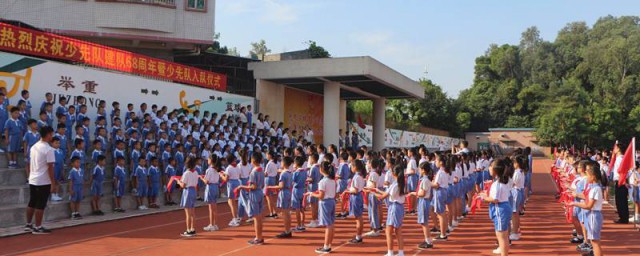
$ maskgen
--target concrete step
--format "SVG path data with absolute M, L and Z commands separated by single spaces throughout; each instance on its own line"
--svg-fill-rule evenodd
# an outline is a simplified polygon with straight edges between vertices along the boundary
M 6 185 L 19 185 L 26 184 L 27 178 L 26 171 L 24 167 L 16 169 L 11 169 L 4 167 L 0 167 L 0 187 Z M 105 167 L 106 170 L 105 175 L 105 179 L 111 179 L 113 176 L 113 166 L 108 163 Z M 89 170 L 92 170 L 94 166 L 90 165 L 89 169 L 86 171 L 86 175 L 89 175 Z M 68 167 L 64 171 L 65 176 L 69 173 Z
M 29 199 L 29 185 L 24 184 L 22 185 L 6 185 L 0 186 L 0 205 L 5 204 L 13 204 L 28 203 Z M 111 180 L 103 182 L 103 195 L 109 195 L 113 193 L 113 186 Z M 68 197 L 68 186 L 64 184 L 59 186 L 59 194 L 63 197 Z M 86 197 L 90 197 L 90 185 L 86 184 L 83 190 L 84 191 L 83 195 Z

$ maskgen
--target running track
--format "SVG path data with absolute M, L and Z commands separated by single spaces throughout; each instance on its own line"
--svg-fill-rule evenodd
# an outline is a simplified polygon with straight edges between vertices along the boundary
M 294 233 L 294 238 L 286 240 L 273 238 L 283 229 L 281 220 L 266 220 L 265 225 L 266 246 L 250 246 L 246 242 L 254 237 L 253 228 L 247 225 L 235 228 L 225 227 L 231 217 L 227 205 L 221 205 L 218 209 L 220 231 L 208 233 L 198 231 L 198 236 L 193 238 L 185 238 L 178 236 L 184 229 L 184 215 L 182 211 L 177 211 L 147 216 L 54 230 L 53 234 L 40 236 L 23 235 L 0 239 L 0 255 L 204 255 L 316 255 L 314 249 L 322 245 L 324 229 L 315 229 L 302 233 Z M 522 220 L 523 239 L 515 242 L 510 253 L 521 255 L 577 255 L 573 245 L 569 243 L 571 227 L 565 223 L 563 211 L 553 198 L 554 188 L 548 173 L 550 161 L 541 159 L 537 161 L 533 178 L 535 194 L 527 204 L 526 214 Z M 485 206 L 476 215 L 466 218 L 450 236 L 448 242 L 436 242 L 434 249 L 420 251 L 416 246 L 421 240 L 421 230 L 415 222 L 416 216 L 408 216 L 405 220 L 405 255 L 490 255 L 494 247 L 495 236 Z M 617 226 L 610 223 L 615 213 L 611 206 L 605 205 L 605 226 L 603 232 L 603 241 L 605 253 L 612 255 L 640 255 L 640 233 L 630 225 Z M 375 238 L 365 238 L 365 243 L 360 245 L 350 245 L 345 242 L 354 236 L 354 223 L 352 219 L 338 221 L 333 247 L 333 255 L 382 255 L 386 253 L 386 244 L 383 236 Z M 199 230 L 208 223 L 206 208 L 197 208 L 197 225 Z M 369 223 L 365 221 L 365 233 Z

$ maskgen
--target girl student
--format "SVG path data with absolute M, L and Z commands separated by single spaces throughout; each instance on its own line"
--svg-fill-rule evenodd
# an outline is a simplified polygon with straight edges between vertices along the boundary
M 340 162 L 338 166 L 338 170 L 336 174 L 337 186 L 337 193 L 340 194 L 344 193 L 348 189 L 349 183 L 349 178 L 351 173 L 350 171 L 349 164 L 348 159 L 349 161 L 349 154 L 346 152 L 341 152 L 340 155 Z M 346 218 L 347 214 L 341 206 L 341 213 L 337 214 L 336 217 L 342 219 Z
M 465 171 L 466 181 L 466 203 L 464 207 L 464 211 L 463 216 L 470 211 L 470 207 L 472 202 L 472 199 L 475 193 L 474 187 L 476 179 L 475 155 L 472 153 L 468 154 L 463 154 L 463 167 L 467 167 Z
M 208 231 L 215 231 L 219 230 L 219 229 L 216 223 L 217 199 L 219 195 L 219 184 L 220 176 L 219 171 L 220 167 L 219 160 L 218 156 L 214 154 L 210 154 L 207 160 L 208 166 L 204 176 L 199 178 L 206 185 L 205 189 L 204 202 L 208 203 L 209 215 L 209 225 L 204 227 L 203 230 Z
M 306 181 L 308 183 L 307 188 L 307 192 L 316 192 L 318 188 L 318 184 L 322 176 L 320 172 L 319 161 L 319 154 L 314 153 L 309 156 L 308 167 L 308 175 Z M 307 201 L 311 206 L 311 222 L 305 227 L 314 228 L 318 227 L 317 219 L 318 217 L 318 198 L 312 197 L 308 197 Z M 324 147 L 318 147 L 324 150 Z M 323 156 L 325 160 L 326 158 Z
M 603 255 L 601 245 L 601 233 L 603 221 L 602 206 L 604 199 L 602 186 L 605 185 L 604 179 L 601 174 L 599 165 L 596 162 L 590 161 L 585 162 L 586 176 L 588 184 L 587 188 L 584 192 L 585 200 L 584 202 L 573 202 L 572 205 L 579 207 L 585 210 L 586 213 L 585 218 L 585 225 L 587 226 L 586 239 L 591 240 L 591 244 L 593 248 L 593 255 L 598 256 Z
M 277 209 L 279 209 L 283 218 L 284 227 L 284 231 L 276 236 L 278 238 L 292 238 L 291 227 L 291 217 L 290 212 L 291 204 L 292 175 L 290 171 L 290 167 L 293 163 L 293 159 L 287 156 L 282 159 L 281 165 L 279 181 L 278 185 L 266 187 L 267 191 L 276 189 L 280 191 L 278 191 L 277 200 L 275 205 Z
M 404 176 L 405 170 L 404 166 L 400 165 L 396 165 L 393 169 L 393 175 L 396 181 L 390 185 L 388 191 L 384 192 L 379 190 L 373 190 L 380 200 L 388 198 L 389 204 L 386 225 L 386 234 L 387 252 L 386 256 L 393 256 L 393 233 L 395 233 L 398 245 L 398 256 L 404 256 L 404 241 L 402 227 L 404 217 L 405 185 L 405 180 Z
M 240 157 L 239 156 L 240 162 L 239 168 L 240 170 L 240 181 L 241 185 L 247 185 L 249 181 L 249 177 L 252 170 L 252 165 L 249 161 L 249 156 L 247 151 L 243 150 L 236 150 L 235 153 L 239 153 Z M 247 190 L 240 190 L 238 201 L 238 219 L 237 221 L 239 225 L 245 215 L 247 205 L 245 205 L 249 196 Z M 248 218 L 247 223 L 249 223 L 253 220 L 250 218 Z
M 436 213 L 439 225 L 439 232 L 441 234 L 434 239 L 438 240 L 442 240 L 446 241 L 448 239 L 447 235 L 447 216 L 446 205 L 448 194 L 449 181 L 449 177 L 451 174 L 451 170 L 447 164 L 448 161 L 445 156 L 441 155 L 437 155 L 436 162 L 436 167 L 438 170 L 433 180 L 432 184 L 432 188 L 435 189 L 432 202 L 434 211 Z
M 454 155 L 452 155 L 446 159 L 448 160 L 446 164 L 450 171 L 448 178 L 447 197 L 446 203 L 447 215 L 447 219 L 448 229 L 451 233 L 455 229 L 453 220 L 457 218 L 457 206 L 456 208 L 458 198 L 457 193 L 458 188 L 457 187 L 458 179 L 460 174 L 460 170 L 456 171 L 457 161 L 457 157 Z M 455 222 L 456 226 L 457 226 L 457 221 Z
M 416 152 L 416 148 L 412 148 L 408 150 L 407 155 L 408 160 L 406 166 L 405 175 L 407 179 L 407 192 L 416 192 L 417 185 L 418 181 L 418 168 L 417 164 L 419 156 Z M 408 211 L 409 214 L 416 214 L 415 207 L 416 196 L 410 196 L 409 201 L 410 199 L 409 205 L 412 207 Z
M 586 177 L 584 171 L 584 163 L 579 161 L 574 164 L 575 166 L 575 179 L 571 183 L 569 188 L 573 193 L 574 198 L 574 202 L 581 202 L 583 198 L 579 197 L 583 192 L 586 182 Z M 584 237 L 585 233 L 585 229 L 581 223 L 581 211 L 582 209 L 578 207 L 573 207 L 572 223 L 574 226 L 577 235 L 570 240 L 571 243 L 586 244 Z
M 640 164 L 636 163 L 637 169 L 632 170 L 629 177 L 629 184 L 631 187 L 631 193 L 629 196 L 634 204 L 634 217 L 635 223 L 640 223 L 640 171 L 639 173 L 640 168 Z M 602 176 L 606 184 L 606 177 L 602 171 Z M 605 187 L 607 186 L 603 186 L 603 188 Z
M 381 230 L 381 224 L 380 217 L 381 213 L 379 207 L 381 204 L 380 200 L 377 198 L 375 193 L 369 192 L 365 194 L 368 198 L 367 206 L 369 222 L 372 229 L 364 235 L 370 237 L 375 237 L 379 236 L 379 230 Z M 365 179 L 366 185 L 366 191 L 373 191 L 378 188 L 379 178 L 383 173 L 379 167 L 379 159 L 374 158 L 369 160 L 369 173 Z
M 262 152 L 253 152 L 251 159 L 252 168 L 247 185 L 242 185 L 237 188 L 248 191 L 248 196 L 245 208 L 248 218 L 252 218 L 253 220 L 255 234 L 255 238 L 247 242 L 253 245 L 259 245 L 264 244 L 264 239 L 262 234 L 263 228 L 262 212 L 264 195 L 263 193 L 265 176 L 261 167 L 262 159 Z
M 509 251 L 509 224 L 511 220 L 512 212 L 511 206 L 509 202 L 509 196 L 512 190 L 508 186 L 510 176 L 508 170 L 505 159 L 495 159 L 490 166 L 490 174 L 494 179 L 488 195 L 484 192 L 479 193 L 479 196 L 485 201 L 489 202 L 489 216 L 493 221 L 496 234 L 498 241 L 499 247 L 492 252 L 495 254 L 500 254 L 504 256 L 508 255 Z
M 417 222 L 421 225 L 423 232 L 425 241 L 421 243 L 417 246 L 422 249 L 433 248 L 433 245 L 429 228 L 428 223 L 429 216 L 431 211 L 430 211 L 432 196 L 432 181 L 434 177 L 434 174 L 430 164 L 428 161 L 423 161 L 419 166 L 420 174 L 420 178 L 417 192 L 413 192 L 418 199 L 417 206 Z
M 366 174 L 366 169 L 364 163 L 360 160 L 354 160 L 351 167 L 351 171 L 353 175 L 349 188 L 343 193 L 349 194 L 349 212 L 350 216 L 354 216 L 356 221 L 356 236 L 348 242 L 354 244 L 359 244 L 363 242 L 362 236 L 363 224 L 363 197 L 362 193 L 365 183 L 364 177 Z
M 319 199 L 318 208 L 318 224 L 321 226 L 325 226 L 325 231 L 324 246 L 315 250 L 318 253 L 331 253 L 331 247 L 334 235 L 335 212 L 336 206 L 336 200 L 335 200 L 337 189 L 337 183 L 335 180 L 335 176 L 334 169 L 330 161 L 324 161 L 320 163 L 320 171 L 323 176 L 319 183 L 317 192 L 308 192 L 308 195 Z
M 266 187 L 271 187 L 275 186 L 278 182 L 277 178 L 278 172 L 278 167 L 276 163 L 276 157 L 274 152 L 270 151 L 267 154 L 268 161 L 265 167 L 266 183 Z M 265 196 L 269 213 L 266 217 L 271 218 L 277 218 L 276 207 L 276 197 L 274 191 L 266 188 Z
M 304 201 L 303 203 L 304 196 L 307 177 L 307 171 L 302 167 L 305 162 L 304 158 L 300 156 L 296 156 L 294 160 L 294 167 L 295 171 L 292 173 L 293 189 L 292 191 L 291 208 L 295 211 L 297 224 L 293 231 L 298 232 L 302 232 L 306 230 L 304 226 L 305 219 L 304 208 Z
M 513 203 L 512 208 L 513 212 L 512 219 L 512 226 L 511 233 L 509 237 L 510 239 L 515 241 L 519 240 L 521 236 L 520 223 L 520 217 L 519 213 L 522 209 L 524 205 L 525 199 L 525 178 L 526 168 L 528 168 L 528 161 L 526 156 L 522 155 L 517 155 L 513 164 L 514 171 L 513 180 L 513 186 L 511 189 L 511 193 L 513 197 Z
M 195 166 L 195 159 L 191 158 L 188 158 L 186 163 L 187 171 L 184 172 L 180 180 L 177 181 L 179 185 L 183 190 L 180 205 L 185 211 L 185 215 L 186 231 L 181 234 L 182 236 L 187 237 L 192 237 L 196 235 L 194 224 L 195 220 L 195 206 L 197 194 L 196 187 L 198 183 L 199 177 L 196 171 Z
M 232 219 L 227 226 L 236 227 L 240 225 L 240 221 L 237 216 L 239 216 L 237 211 L 238 207 L 238 199 L 234 192 L 237 187 L 240 186 L 240 169 L 237 165 L 235 156 L 231 155 L 227 155 L 227 161 L 229 164 L 221 175 L 222 180 L 227 183 L 227 188 L 228 202 L 232 215 Z

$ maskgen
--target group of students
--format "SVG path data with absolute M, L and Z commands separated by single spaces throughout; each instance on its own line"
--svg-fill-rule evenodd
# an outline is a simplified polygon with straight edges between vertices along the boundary
M 363 243 L 363 237 L 377 237 L 383 230 L 387 239 L 388 255 L 394 255 L 394 235 L 398 248 L 398 255 L 404 255 L 403 224 L 405 214 L 417 214 L 417 223 L 421 225 L 425 240 L 417 246 L 422 249 L 433 248 L 432 232 L 438 234 L 434 240 L 446 240 L 470 210 L 472 200 L 480 199 L 490 203 L 489 214 L 494 223 L 499 247 L 493 253 L 508 255 L 510 240 L 520 240 L 519 216 L 524 214 L 524 206 L 530 191 L 530 149 L 518 150 L 511 157 L 492 159 L 490 151 L 474 153 L 466 149 L 466 142 L 462 142 L 460 151 L 431 153 L 423 146 L 409 149 L 385 149 L 379 152 L 368 151 L 365 146 L 356 151 L 349 149 L 336 150 L 336 146 L 311 145 L 283 149 L 281 153 L 269 151 L 265 160 L 262 153 L 252 152 L 250 161 L 244 157 L 239 164 L 233 155 L 223 159 L 211 154 L 208 160 L 208 168 L 204 176 L 198 176 L 195 161 L 187 162 L 187 170 L 179 183 L 183 189 L 181 206 L 185 208 L 187 229 L 182 236 L 194 236 L 196 232 L 193 222 L 198 179 L 205 183 L 206 196 L 205 201 L 209 202 L 209 225 L 203 228 L 207 231 L 217 230 L 215 200 L 210 201 L 206 198 L 216 198 L 225 185 L 233 218 L 228 226 L 233 227 L 240 225 L 245 217 L 254 224 L 255 237 L 247 243 L 256 245 L 265 243 L 262 231 L 263 218 L 283 218 L 283 231 L 275 237 L 283 239 L 292 238 L 294 232 L 303 232 L 308 228 L 325 227 L 324 245 L 316 250 L 317 254 L 331 252 L 336 219 L 355 218 L 355 236 L 349 242 L 353 244 Z M 364 214 L 366 210 L 371 231 L 364 233 Z M 245 165 L 250 174 L 244 180 L 240 175 Z M 439 224 L 430 229 L 429 222 L 430 217 Z M 309 210 L 310 220 L 305 219 L 305 210 Z M 292 211 L 296 218 L 294 224 L 291 215 Z

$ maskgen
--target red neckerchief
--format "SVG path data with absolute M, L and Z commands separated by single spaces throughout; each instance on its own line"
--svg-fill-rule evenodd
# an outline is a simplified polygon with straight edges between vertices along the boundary
M 589 185 L 589 183 L 585 183 L 585 188 L 583 192 L 583 196 L 584 194 L 586 204 L 588 204 L 590 200 L 589 199 L 589 195 L 591 188 Z
M 234 161 L 230 163 L 231 166 L 235 168 L 237 166 L 237 162 L 235 161 Z
M 194 169 L 191 169 L 188 171 L 192 172 L 196 172 L 196 171 L 195 167 Z

